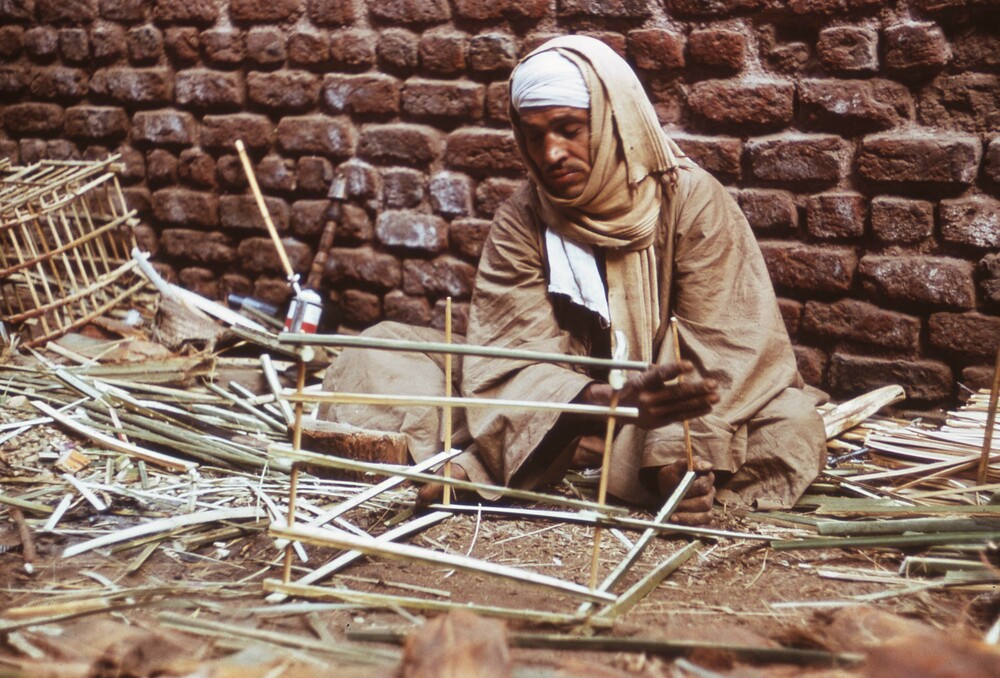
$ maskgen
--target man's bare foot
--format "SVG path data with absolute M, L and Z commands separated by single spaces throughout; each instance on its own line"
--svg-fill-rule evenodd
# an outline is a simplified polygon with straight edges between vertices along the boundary
M 444 491 L 444 485 L 439 483 L 430 483 L 421 487 L 416 497 L 415 506 L 417 510 L 422 510 L 433 504 L 442 502 Z M 457 480 L 469 480 L 468 476 L 464 469 L 460 466 L 452 464 L 451 469 L 451 477 Z M 437 475 L 442 475 L 444 471 L 439 471 Z M 452 492 L 456 492 L 453 487 Z
M 712 520 L 712 508 L 716 492 L 714 484 L 715 478 L 711 465 L 706 460 L 694 459 L 694 469 L 698 475 L 685 496 L 671 516 L 670 521 L 678 524 L 694 526 L 711 524 Z M 666 501 L 676 489 L 687 470 L 686 460 L 680 460 L 671 464 L 661 467 L 657 473 L 657 483 L 662 499 Z

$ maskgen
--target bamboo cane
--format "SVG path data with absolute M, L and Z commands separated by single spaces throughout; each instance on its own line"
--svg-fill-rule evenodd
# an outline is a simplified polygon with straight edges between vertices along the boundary
M 614 412 L 617 408 L 620 392 L 616 388 L 612 393 L 610 403 L 610 412 L 607 421 L 600 479 L 597 502 L 602 508 L 606 503 L 606 498 L 612 452 L 615 424 L 615 417 Z M 589 584 L 591 589 L 596 589 L 597 583 L 601 542 L 601 528 L 598 524 L 594 529 L 591 569 Z
M 443 408 L 444 450 L 450 452 L 452 448 L 452 408 L 450 404 L 446 404 Z M 445 399 L 450 400 L 452 396 L 452 353 L 448 351 L 445 355 Z M 449 295 L 446 300 L 445 323 L 445 344 L 452 345 L 452 299 Z M 443 505 L 448 506 L 451 502 L 451 487 L 445 483 L 443 487 Z M 452 472 L 451 459 L 445 461 L 444 472 L 445 478 L 452 478 Z

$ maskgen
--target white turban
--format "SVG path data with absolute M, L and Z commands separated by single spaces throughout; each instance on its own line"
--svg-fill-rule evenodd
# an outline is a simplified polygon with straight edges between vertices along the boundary
M 578 67 L 570 60 L 553 50 L 540 53 L 525 60 L 513 72 L 511 83 L 511 104 L 516 111 L 531 107 L 564 106 L 586 109 L 590 107 L 590 95 L 584 78 Z

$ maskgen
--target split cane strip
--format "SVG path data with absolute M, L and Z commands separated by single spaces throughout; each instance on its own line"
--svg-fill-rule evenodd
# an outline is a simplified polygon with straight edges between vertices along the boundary
M 601 506 L 605 505 L 612 450 L 612 445 L 614 436 L 615 422 L 614 410 L 617 407 L 620 391 L 616 389 L 612 393 L 610 404 L 611 413 L 608 415 L 601 472 L 597 502 Z M 591 572 L 589 585 L 591 589 L 596 589 L 602 533 L 600 525 L 596 525 L 594 531 L 594 540 L 591 567 Z
M 450 404 L 446 404 L 443 409 L 444 445 L 444 450 L 449 453 L 452 448 L 452 408 Z M 452 353 L 445 353 L 445 397 L 450 399 L 452 395 Z M 452 343 L 452 299 L 449 295 L 446 300 L 445 327 L 445 343 L 449 345 Z M 451 487 L 445 483 L 443 490 L 443 505 L 448 506 L 451 502 Z M 444 464 L 444 478 L 451 478 L 451 459 Z
M 984 438 L 981 456 L 978 469 L 977 481 L 979 485 L 985 485 L 992 446 L 992 440 L 998 405 L 998 396 L 1000 396 L 1000 347 L 998 347 L 988 408 L 987 419 L 984 431 Z

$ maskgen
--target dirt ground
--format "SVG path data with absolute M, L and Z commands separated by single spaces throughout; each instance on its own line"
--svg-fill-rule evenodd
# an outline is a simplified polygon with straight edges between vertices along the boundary
M 281 577 L 283 557 L 264 529 L 254 527 L 193 546 L 182 533 L 163 541 L 149 554 L 146 544 L 100 549 L 69 558 L 60 556 L 66 547 L 143 521 L 144 507 L 121 497 L 105 497 L 112 508 L 100 514 L 84 501 L 66 516 L 53 534 L 37 530 L 44 517 L 28 516 L 38 554 L 31 575 L 24 570 L 23 552 L 12 521 L 0 526 L 0 626 L 5 642 L 0 658 L 0 675 L 46 676 L 125 675 L 395 675 L 400 650 L 396 645 L 365 643 L 355 634 L 378 629 L 409 633 L 438 613 L 401 608 L 365 609 L 327 601 L 288 600 L 277 605 L 266 602 L 263 581 Z M 721 643 L 759 647 L 784 647 L 862 653 L 880 640 L 844 632 L 845 621 L 867 615 L 914 624 L 906 633 L 924 630 L 940 638 L 980 639 L 1000 613 L 1000 593 L 993 584 L 970 590 L 935 588 L 910 593 L 896 575 L 903 554 L 891 550 L 775 551 L 764 541 L 704 538 L 700 551 L 609 628 L 563 627 L 508 620 L 508 633 L 557 633 L 574 636 Z M 594 531 L 585 525 L 458 514 L 410 538 L 410 544 L 514 566 L 586 585 L 590 568 Z M 571 614 L 581 601 L 560 592 L 490 576 L 407 562 L 362 558 L 324 584 L 371 592 Z M 849 668 L 744 661 L 724 652 L 695 651 L 680 658 L 664 651 L 633 652 L 513 648 L 514 675 L 643 675 L 875 675 L 863 665 Z M 38 427 L 0 448 L 3 494 L 20 496 L 60 479 L 39 460 L 39 453 L 67 444 L 72 438 L 50 426 Z M 718 513 L 716 528 L 779 539 L 809 534 L 795 526 Z M 661 561 L 688 545 L 690 537 L 656 538 L 616 592 L 623 591 Z M 377 535 L 381 522 L 406 508 L 416 490 L 397 491 L 389 507 L 356 510 L 345 517 Z M 626 545 L 608 530 L 602 535 L 601 575 L 608 573 L 628 551 Z M 308 564 L 294 560 L 292 580 L 339 553 L 307 546 Z M 178 620 L 225 625 L 221 627 L 178 629 Z M 0 410 L 4 421 L 30 416 L 24 411 Z M 234 628 L 278 635 L 243 635 Z M 640 532 L 626 529 L 622 535 L 634 541 Z

